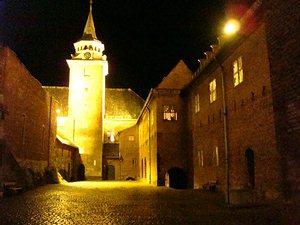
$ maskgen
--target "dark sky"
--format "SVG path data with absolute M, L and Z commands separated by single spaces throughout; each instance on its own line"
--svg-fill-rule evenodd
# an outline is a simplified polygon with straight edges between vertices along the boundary
M 224 0 L 94 0 L 93 7 L 93 14 L 98 38 L 105 44 L 105 53 L 108 57 L 110 73 L 107 78 L 107 87 L 129 87 L 145 98 L 151 87 L 155 87 L 161 80 L 177 63 L 182 58 L 193 71 L 197 67 L 197 58 L 204 57 L 203 52 L 209 49 L 209 45 L 216 42 L 216 38 L 224 21 L 224 11 L 225 7 Z M 7 45 L 12 48 L 31 73 L 44 85 L 68 85 L 68 69 L 65 59 L 70 58 L 70 54 L 74 53 L 73 45 L 82 35 L 89 10 L 89 0 L 0 0 L 0 43 Z

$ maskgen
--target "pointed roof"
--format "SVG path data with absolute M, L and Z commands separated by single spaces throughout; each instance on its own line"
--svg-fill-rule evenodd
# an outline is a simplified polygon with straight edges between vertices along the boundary
M 98 40 L 96 34 L 94 22 L 92 14 L 92 0 L 90 0 L 90 10 L 87 20 L 81 40 Z
M 163 79 L 158 85 L 155 89 L 181 89 L 191 81 L 192 77 L 192 72 L 184 62 L 183 60 L 180 60 L 175 67 L 171 70 L 167 76 L 163 78 Z

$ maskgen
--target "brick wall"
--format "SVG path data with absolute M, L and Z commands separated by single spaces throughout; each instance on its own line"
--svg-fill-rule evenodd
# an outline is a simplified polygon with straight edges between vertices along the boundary
M 8 113 L 5 117 L 4 125 L 5 129 L 5 144 L 7 149 L 17 161 L 22 168 L 30 168 L 37 172 L 43 172 L 48 165 L 49 155 L 48 153 L 54 148 L 56 127 L 50 123 L 55 121 L 55 115 L 50 113 L 51 109 L 50 98 L 42 88 L 40 83 L 33 77 L 31 75 L 13 52 L 7 48 L 2 48 L 0 53 L 1 55 L 1 60 L 5 61 L 4 77 L 1 86 L 3 87 L 4 103 Z M 48 118 L 52 115 L 51 119 Z
M 188 148 L 185 139 L 186 135 L 184 131 L 184 126 L 186 122 L 184 117 L 185 111 L 182 99 L 179 95 L 180 92 L 177 90 L 156 90 L 157 106 L 156 112 L 157 128 L 157 152 L 159 160 L 158 165 L 159 169 L 158 176 L 158 180 L 164 184 L 165 175 L 169 169 L 176 167 L 182 169 L 187 173 L 187 156 Z M 171 106 L 171 105 L 175 107 L 175 110 L 177 114 L 177 120 L 171 120 L 171 121 L 164 119 L 164 106 Z
M 276 132 L 276 137 L 278 141 L 278 149 L 283 158 L 281 162 L 281 172 L 284 179 L 282 185 L 282 189 L 287 197 L 293 197 L 300 189 L 300 156 L 299 152 L 300 140 L 300 91 L 299 87 L 300 83 L 300 65 L 299 61 L 300 51 L 300 47 L 299 43 L 300 37 L 299 25 L 300 7 L 300 2 L 297 0 L 282 1 L 278 0 L 264 0 L 263 3 L 266 16 L 267 46 L 268 44 L 271 73 L 271 78 L 275 116 Z
M 274 122 L 272 96 L 267 46 L 266 47 L 265 28 L 264 24 L 260 24 L 252 34 L 237 41 L 233 41 L 231 45 L 222 51 L 217 55 L 218 63 L 212 62 L 206 68 L 192 83 L 189 88 L 189 94 L 186 96 L 189 102 L 189 111 L 191 118 L 189 121 L 189 127 L 193 140 L 194 186 L 199 187 L 208 182 L 213 181 L 217 181 L 221 189 L 226 190 L 226 165 L 224 139 L 221 76 L 224 75 L 225 92 L 227 109 L 227 127 L 229 162 L 230 189 L 234 190 L 249 189 L 249 178 L 245 154 L 247 149 L 251 149 L 254 153 L 255 189 L 255 200 L 261 200 L 265 198 L 274 198 L 278 197 L 279 193 L 280 174 L 278 174 L 280 156 L 277 151 Z M 242 58 L 244 79 L 242 83 L 235 87 L 233 84 L 233 63 L 240 55 Z M 216 78 L 217 90 L 217 101 L 209 103 L 209 83 Z M 194 107 L 194 97 L 199 93 L 200 103 L 200 111 L 195 114 Z M 216 166 L 215 157 L 216 146 L 218 148 L 219 162 Z
M 120 153 L 122 158 L 121 165 L 121 179 L 126 179 L 130 177 L 136 179 L 140 178 L 139 177 L 139 143 L 138 126 L 134 126 L 126 129 L 121 132 L 119 137 L 120 145 Z

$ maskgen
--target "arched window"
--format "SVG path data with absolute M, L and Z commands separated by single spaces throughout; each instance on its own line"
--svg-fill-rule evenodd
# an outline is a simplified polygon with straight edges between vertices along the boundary
M 248 179 L 248 183 L 250 188 L 253 189 L 255 188 L 255 168 L 254 153 L 252 149 L 247 149 L 245 152 L 246 161 L 247 167 Z
M 85 44 L 84 49 L 85 50 L 89 49 L 88 48 Z

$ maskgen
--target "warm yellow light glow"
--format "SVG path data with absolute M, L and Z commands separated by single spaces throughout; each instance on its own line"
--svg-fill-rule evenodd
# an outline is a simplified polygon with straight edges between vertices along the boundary
M 240 26 L 240 24 L 238 20 L 232 19 L 230 20 L 226 23 L 226 24 L 224 28 L 224 33 L 228 35 L 234 34 L 235 33 L 239 30 Z
M 60 109 L 56 109 L 56 113 L 59 114 L 61 113 L 61 110 Z
M 85 181 L 75 182 L 65 183 L 64 185 L 75 187 L 78 187 L 86 189 L 93 189 L 98 188 L 96 189 L 117 188 L 132 188 L 143 187 L 147 187 L 151 189 L 154 187 L 144 182 L 132 181 L 117 181 L 113 180 L 115 181 Z
M 79 148 L 79 154 L 84 154 L 84 149 L 83 148 Z
M 66 124 L 67 117 L 57 117 L 57 126 L 61 127 L 59 126 L 65 126 Z

